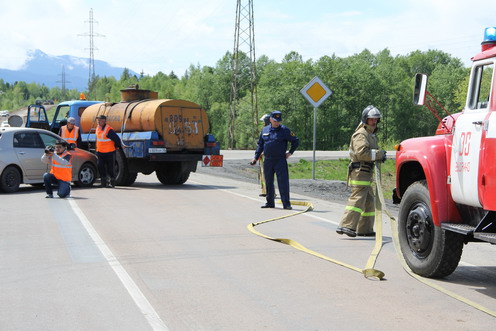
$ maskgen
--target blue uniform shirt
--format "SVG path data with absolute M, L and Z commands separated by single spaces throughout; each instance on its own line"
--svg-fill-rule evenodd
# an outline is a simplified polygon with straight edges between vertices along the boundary
M 289 153 L 293 154 L 299 145 L 299 140 L 296 136 L 290 129 L 283 125 L 281 125 L 277 128 L 272 127 L 272 125 L 268 125 L 263 128 L 258 141 L 258 145 L 255 154 L 255 159 L 259 159 L 263 151 L 265 158 L 285 158 L 286 150 L 287 152 L 288 142 L 291 142 L 291 146 Z

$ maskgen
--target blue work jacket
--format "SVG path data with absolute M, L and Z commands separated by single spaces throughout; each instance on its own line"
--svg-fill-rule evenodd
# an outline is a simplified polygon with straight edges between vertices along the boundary
M 268 125 L 263 128 L 258 141 L 258 145 L 255 154 L 255 159 L 259 159 L 263 151 L 265 158 L 285 158 L 286 152 L 288 149 L 288 142 L 291 142 L 291 148 L 289 149 L 289 153 L 293 154 L 299 145 L 299 139 L 290 129 L 283 125 L 281 125 L 277 128 L 272 127 L 272 125 Z

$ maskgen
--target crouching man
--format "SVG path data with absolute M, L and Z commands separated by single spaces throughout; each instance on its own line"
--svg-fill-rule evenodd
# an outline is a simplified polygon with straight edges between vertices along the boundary
M 45 154 L 41 157 L 41 161 L 46 164 L 51 164 L 51 168 L 50 173 L 45 173 L 43 178 L 46 192 L 46 198 L 53 198 L 53 193 L 52 184 L 58 186 L 57 195 L 61 198 L 69 197 L 70 193 L 70 185 L 72 178 L 72 155 L 67 150 L 67 141 L 61 140 L 56 142 L 54 150 L 50 148 L 45 148 Z

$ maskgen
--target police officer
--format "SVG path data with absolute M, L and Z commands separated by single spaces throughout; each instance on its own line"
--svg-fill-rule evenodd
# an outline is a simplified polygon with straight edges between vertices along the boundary
M 381 117 L 380 111 L 376 107 L 369 105 L 363 110 L 362 115 L 361 122 L 352 136 L 350 144 L 350 153 L 349 176 L 348 180 L 351 185 L 352 191 L 339 226 L 335 231 L 340 235 L 345 234 L 350 237 L 362 236 L 371 237 L 376 235 L 373 229 L 375 213 L 374 196 L 372 186 L 372 182 L 374 162 L 379 161 L 385 162 L 386 156 L 386 152 L 379 149 L 376 136 L 377 126 Z
M 74 117 L 70 117 L 67 119 L 67 123 L 66 125 L 61 127 L 59 132 L 59 136 L 66 140 L 69 144 L 72 143 L 76 144 L 76 148 L 81 146 L 81 138 L 80 131 L 79 127 L 75 125 L 76 121 Z
M 101 187 L 115 187 L 115 181 L 114 166 L 116 154 L 116 150 L 123 147 L 120 138 L 110 126 L 106 122 L 107 118 L 105 115 L 101 115 L 97 118 L 98 122 L 98 125 L 96 129 L 96 148 L 98 159 L 98 166 L 101 179 Z M 107 172 L 110 178 L 110 182 L 107 182 Z
M 288 128 L 281 124 L 283 114 L 279 111 L 273 111 L 270 115 L 270 125 L 264 127 L 260 135 L 254 157 L 250 164 L 254 165 L 260 157 L 263 152 L 264 156 L 264 172 L 266 184 L 266 204 L 260 208 L 275 208 L 275 203 L 274 174 L 277 174 L 277 178 L 279 190 L 284 209 L 292 209 L 290 201 L 289 186 L 289 174 L 288 170 L 287 159 L 292 155 L 299 145 L 299 140 L 293 132 Z M 291 142 L 291 148 L 287 152 L 288 142 Z
M 57 193 L 60 198 L 64 198 L 70 196 L 70 184 L 72 180 L 72 155 L 67 150 L 67 142 L 64 140 L 60 140 L 55 143 L 54 149 L 45 148 L 45 154 L 41 157 L 41 161 L 46 164 L 51 164 L 51 169 L 49 173 L 45 173 L 43 177 L 46 193 L 46 198 L 53 198 L 53 191 L 52 184 L 58 186 L 58 190 Z

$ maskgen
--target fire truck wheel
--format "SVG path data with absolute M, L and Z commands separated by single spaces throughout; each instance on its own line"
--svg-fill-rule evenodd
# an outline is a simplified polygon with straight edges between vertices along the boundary
M 442 228 L 433 224 L 429 192 L 427 186 L 427 182 L 423 180 L 414 183 L 408 188 L 403 197 L 400 206 L 398 221 L 398 234 L 402 253 L 406 262 L 413 272 L 424 277 L 439 278 L 444 277 L 452 273 L 456 268 L 461 257 L 464 239 L 462 235 L 447 231 L 442 230 Z

